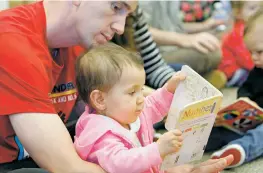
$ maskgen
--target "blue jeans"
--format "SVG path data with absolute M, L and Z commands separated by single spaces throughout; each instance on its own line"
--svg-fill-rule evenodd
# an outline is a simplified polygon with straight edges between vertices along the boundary
M 184 64 L 177 63 L 173 63 L 171 64 L 167 64 L 174 69 L 176 71 L 180 71 L 182 67 Z
M 229 130 L 222 127 L 214 127 L 212 130 L 206 149 L 206 151 L 210 151 L 217 150 L 226 145 L 231 144 L 238 144 L 242 146 L 244 148 L 246 155 L 245 163 L 253 160 L 261 156 L 263 156 L 263 124 L 258 126 L 254 129 L 247 131 L 247 133 L 243 136 Z
M 240 69 L 237 70 L 232 77 L 228 82 L 226 85 L 227 87 L 231 87 L 235 86 L 240 87 L 246 80 L 249 74 L 249 71 L 245 69 L 240 68 Z

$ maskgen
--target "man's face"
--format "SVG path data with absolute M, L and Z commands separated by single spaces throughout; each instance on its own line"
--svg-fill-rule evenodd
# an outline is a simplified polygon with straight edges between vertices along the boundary
M 115 33 L 119 34 L 123 34 L 125 25 L 126 18 L 128 14 L 132 12 L 136 9 L 137 5 L 137 1 L 84 1 L 78 6 L 75 18 L 75 23 L 76 31 L 78 35 L 80 43 L 84 45 L 87 49 L 97 44 L 103 44 L 112 39 Z

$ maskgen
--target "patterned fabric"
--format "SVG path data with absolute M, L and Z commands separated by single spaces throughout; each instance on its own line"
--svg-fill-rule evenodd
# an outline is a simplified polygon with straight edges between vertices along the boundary
M 204 1 L 198 0 L 182 0 L 180 4 L 180 16 L 183 22 L 200 22 L 204 21 L 210 17 L 211 17 L 213 10 L 213 3 L 216 1 L 212 0 L 208 0 Z
M 138 51 L 140 54 L 144 62 L 144 68 L 146 72 L 146 84 L 150 87 L 155 89 L 160 88 L 171 78 L 175 71 L 168 65 L 167 65 L 162 57 L 158 48 L 152 37 L 151 33 L 149 32 L 147 23 L 144 17 L 142 10 L 139 7 L 132 15 L 128 17 L 126 21 L 125 32 L 124 34 L 120 36 L 116 35 L 113 40 L 113 42 L 124 47 L 129 50 Z

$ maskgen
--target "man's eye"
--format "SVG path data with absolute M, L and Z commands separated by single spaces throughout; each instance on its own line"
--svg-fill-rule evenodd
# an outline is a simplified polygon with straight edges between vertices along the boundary
M 124 7 L 123 3 L 119 2 L 112 2 L 111 7 L 113 11 L 118 13 L 122 11 L 123 9 L 123 5 Z

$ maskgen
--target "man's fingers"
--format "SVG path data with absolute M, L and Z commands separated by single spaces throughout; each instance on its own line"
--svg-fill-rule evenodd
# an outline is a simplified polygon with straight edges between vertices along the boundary
M 195 169 L 192 173 L 216 173 L 220 171 L 224 170 L 224 169 L 227 165 L 227 163 L 225 159 L 220 159 L 216 161 L 216 162 L 208 164 L 209 165 L 200 165 L 197 167 Z
M 197 167 L 195 169 L 193 172 L 194 173 L 204 173 L 202 172 L 209 173 L 215 173 L 223 170 L 232 163 L 234 158 L 233 159 L 233 155 L 230 155 L 224 158 L 218 159 L 214 159 L 214 160 L 212 159 L 205 162 L 201 164 Z
M 176 166 L 172 168 L 168 168 L 166 171 L 166 173 L 192 173 L 193 167 L 192 165 L 179 165 L 181 166 Z
M 234 161 L 234 159 L 233 155 L 229 155 L 223 159 L 226 159 L 227 163 L 227 167 L 228 166 Z

